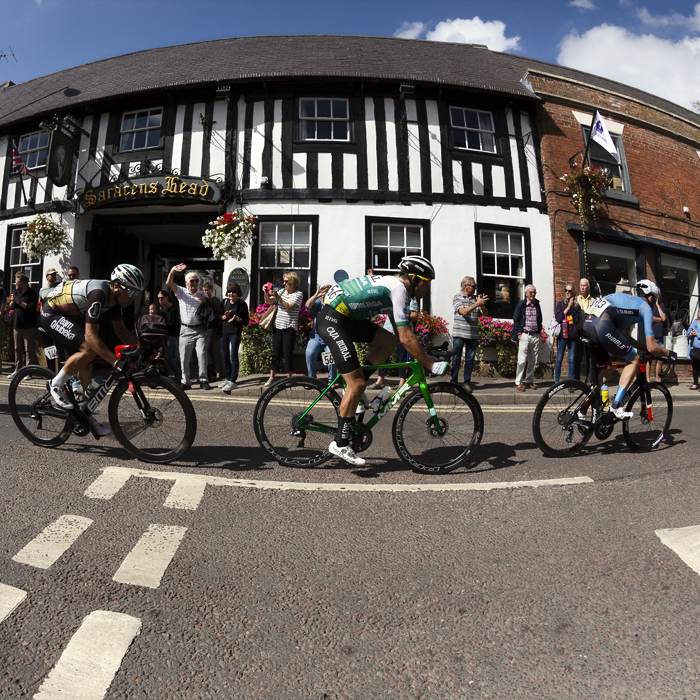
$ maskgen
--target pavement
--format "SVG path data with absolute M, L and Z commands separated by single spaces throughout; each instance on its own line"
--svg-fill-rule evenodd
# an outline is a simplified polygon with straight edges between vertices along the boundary
M 493 378 L 474 378 L 471 384 L 473 391 L 473 396 L 483 405 L 536 405 L 546 389 L 555 385 L 554 379 L 544 379 L 536 380 L 536 389 L 526 389 L 523 393 L 517 390 L 513 379 Z M 700 406 L 700 391 L 689 390 L 692 383 L 690 378 L 680 378 L 673 376 L 661 382 L 669 389 L 674 401 L 697 401 Z M 239 388 L 231 392 L 230 396 L 253 396 L 257 397 L 263 392 L 263 385 L 270 375 L 255 374 L 240 378 L 237 382 Z M 388 378 L 387 383 L 394 388 L 398 387 L 398 378 Z M 429 383 L 448 381 L 444 377 L 428 379 Z M 213 392 L 222 393 L 215 386 L 220 382 L 212 382 Z M 371 398 L 378 392 L 374 390 L 368 390 L 367 394 Z M 198 386 L 194 391 L 200 393 Z M 326 379 L 322 374 L 321 378 Z

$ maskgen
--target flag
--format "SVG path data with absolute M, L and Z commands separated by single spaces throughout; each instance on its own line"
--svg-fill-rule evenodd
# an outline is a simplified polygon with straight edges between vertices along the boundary
M 599 112 L 596 111 L 593 123 L 591 129 L 591 138 L 608 152 L 616 158 L 618 158 L 616 147 L 607 129 Z
M 14 142 L 13 143 L 13 158 L 12 171 L 13 173 L 28 174 L 28 169 L 26 165 L 20 155 L 18 151 Z

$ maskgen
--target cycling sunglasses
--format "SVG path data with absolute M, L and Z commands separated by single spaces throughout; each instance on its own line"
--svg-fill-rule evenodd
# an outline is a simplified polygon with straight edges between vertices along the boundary
M 426 282 L 429 287 L 432 282 L 432 280 L 428 278 L 423 277 L 419 275 L 415 274 L 415 277 L 419 278 L 421 280 Z

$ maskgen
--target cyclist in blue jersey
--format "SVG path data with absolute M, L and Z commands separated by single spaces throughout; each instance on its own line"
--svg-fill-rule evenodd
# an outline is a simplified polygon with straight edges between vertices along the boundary
M 670 356 L 674 362 L 677 357 L 675 353 L 659 346 L 654 337 L 652 307 L 661 292 L 655 283 L 645 279 L 636 284 L 637 297 L 621 293 L 614 294 L 594 299 L 589 305 L 582 329 L 584 333 L 597 348 L 597 360 L 600 365 L 612 356 L 622 358 L 630 362 L 621 373 L 618 389 L 611 407 L 612 412 L 619 420 L 626 420 L 633 417 L 632 413 L 624 411 L 622 405 L 627 389 L 638 370 L 640 359 L 638 350 L 647 351 L 658 356 Z M 645 340 L 644 344 L 631 338 L 631 328 L 637 324 L 643 326 Z
M 327 293 L 317 321 L 317 332 L 327 345 L 336 366 L 346 382 L 347 388 L 340 404 L 338 428 L 335 441 L 331 442 L 328 449 L 333 454 L 356 466 L 364 466 L 365 460 L 357 456 L 350 445 L 351 427 L 357 408 L 366 388 L 366 382 L 373 370 L 362 371 L 353 342 L 369 343 L 372 347 L 367 357 L 367 364 L 381 364 L 390 356 L 396 345 L 397 337 L 409 353 L 427 369 L 438 375 L 444 374 L 449 366 L 447 362 L 434 360 L 426 354 L 410 327 L 408 312 L 410 297 L 420 299 L 426 294 L 435 275 L 433 265 L 423 256 L 405 256 L 398 265 L 399 274 L 395 276 L 368 275 L 336 284 Z M 379 314 L 387 314 L 394 325 L 396 336 L 369 320 Z

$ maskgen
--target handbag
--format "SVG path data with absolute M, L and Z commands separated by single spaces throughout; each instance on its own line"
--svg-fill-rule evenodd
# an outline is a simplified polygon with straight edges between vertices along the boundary
M 690 351 L 690 359 L 695 362 L 700 362 L 700 348 L 696 347 L 692 347 Z
M 260 320 L 258 324 L 261 327 L 266 330 L 274 330 L 274 323 L 277 309 L 277 305 L 273 303 L 267 310 L 263 316 Z
M 556 319 L 556 315 L 552 317 L 552 318 L 547 328 L 547 333 L 554 337 L 558 337 L 562 331 L 562 327 L 560 323 Z

